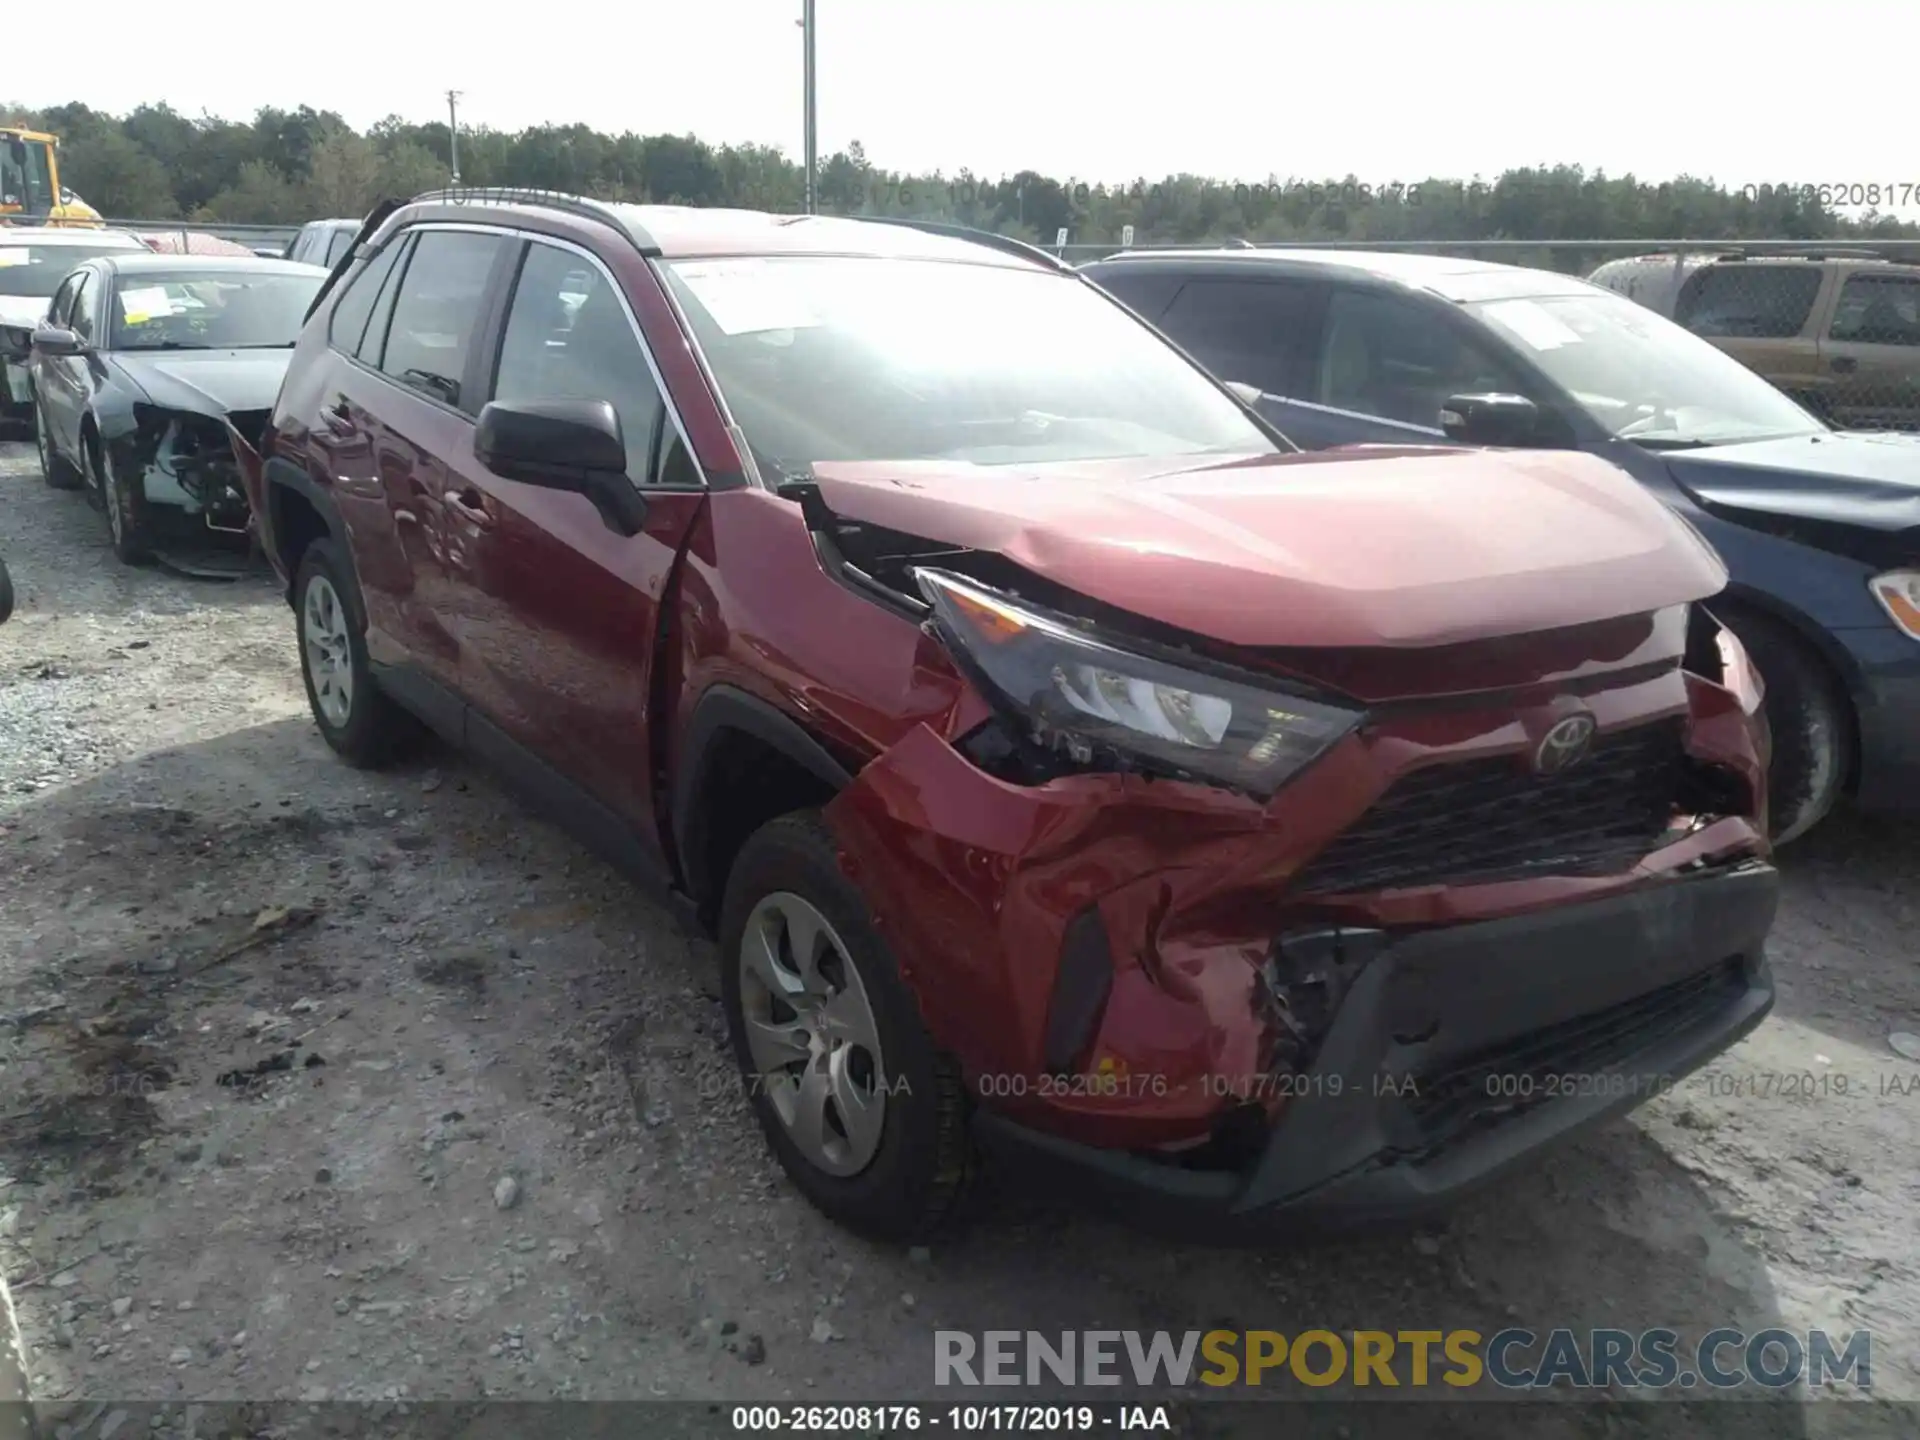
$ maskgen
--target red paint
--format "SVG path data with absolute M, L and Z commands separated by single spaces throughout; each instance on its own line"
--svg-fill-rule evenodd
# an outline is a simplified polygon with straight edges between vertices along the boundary
M 293 464 L 340 515 L 365 596 L 374 658 L 419 665 L 673 853 L 650 756 L 677 774 L 697 701 L 716 684 L 741 688 L 789 717 L 857 775 L 824 812 L 933 1035 L 980 1085 L 1042 1075 L 1042 1040 L 1062 937 L 1076 914 L 1097 905 L 1111 940 L 1115 982 L 1090 1053 L 1112 1063 L 1118 1094 L 1004 1095 L 994 1101 L 1036 1126 L 1106 1146 L 1179 1146 L 1200 1140 L 1229 1101 L 1213 1079 L 1259 1073 L 1271 1044 L 1254 1003 L 1255 972 L 1275 934 L 1302 922 L 1419 928 L 1499 917 L 1662 882 L 1689 862 L 1765 852 L 1763 815 L 1723 817 L 1620 874 L 1307 898 L 1289 893 L 1290 878 L 1410 770 L 1525 750 L 1576 695 L 1604 732 L 1681 716 L 1692 756 L 1735 772 L 1758 797 L 1766 761 L 1753 673 L 1738 656 L 1724 688 L 1680 670 L 1687 604 L 1725 582 L 1719 560 L 1633 481 L 1585 455 L 1387 449 L 1190 464 L 1143 461 L 997 470 L 934 464 L 823 466 L 821 495 L 836 514 L 1006 556 L 1060 586 L 1190 633 L 1192 645 L 1249 668 L 1310 677 L 1365 703 L 1447 700 L 1387 707 L 1264 803 L 1203 785 L 1094 773 L 1023 787 L 986 775 L 953 746 L 992 711 L 929 632 L 824 571 L 797 504 L 755 487 L 656 495 L 642 534 L 617 536 L 582 498 L 504 481 L 474 461 L 471 417 L 414 396 L 327 349 L 323 311 L 298 344 L 266 450 Z M 536 208 L 438 206 L 403 209 L 387 225 L 492 217 L 596 252 L 626 290 L 698 460 L 712 482 L 741 470 L 711 379 L 650 262 L 594 222 Z M 670 254 L 797 253 L 812 248 L 943 256 L 960 243 L 848 222 L 653 210 Z M 286 578 L 287 558 L 252 455 L 242 456 L 267 552 Z M 483 522 L 448 496 L 473 491 Z

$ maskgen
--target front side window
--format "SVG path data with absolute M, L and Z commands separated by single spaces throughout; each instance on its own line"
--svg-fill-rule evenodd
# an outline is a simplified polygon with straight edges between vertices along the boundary
M 1548 376 L 1614 436 L 1661 446 L 1726 443 L 1812 433 L 1824 427 L 1767 381 L 1704 339 L 1629 300 L 1595 289 L 1592 293 L 1482 302 L 1466 307 Z
M 62 282 L 75 268 L 95 258 L 127 252 L 126 246 L 0 244 L 0 296 L 36 298 L 51 298 Z
M 81 340 L 91 343 L 95 340 L 98 327 L 98 300 L 101 290 L 98 280 L 90 274 L 84 273 L 78 277 L 78 284 L 70 313 L 69 326 Z
M 1920 279 L 1906 277 L 1856 274 L 1846 279 L 1829 328 L 1829 338 L 1836 341 L 1912 347 L 1920 345 Z
M 670 262 L 662 268 L 731 410 L 764 468 L 791 475 L 830 461 L 933 460 L 992 465 L 1146 456 L 1271 453 L 1278 447 L 1234 400 L 1130 314 L 1083 281 L 1048 270 L 931 260 L 810 256 Z
M 1791 338 L 1800 335 L 1821 287 L 1822 270 L 1806 262 L 1774 264 L 1737 262 L 1708 265 L 1695 273 L 1682 290 L 1673 318 L 1698 335 L 1720 338 Z
M 598 268 L 572 252 L 535 242 L 529 248 L 517 282 L 501 346 L 493 399 L 505 403 L 566 399 L 606 399 L 619 417 L 628 456 L 627 475 L 636 482 L 648 481 L 653 436 L 665 407 L 632 323 L 617 291 Z
M 1311 397 L 1324 405 L 1434 430 L 1440 428 L 1440 413 L 1448 399 L 1455 395 L 1516 390 L 1515 383 L 1500 364 L 1432 309 L 1388 295 L 1342 288 L 1331 296 L 1319 362 L 1318 393 Z
M 112 347 L 119 350 L 288 348 L 294 343 L 323 277 L 317 275 L 184 270 L 127 274 L 118 277 L 114 295 Z
M 71 306 L 77 290 L 80 275 L 68 275 L 60 284 L 49 306 L 47 317 L 48 323 L 56 327 L 69 325 Z
M 471 414 L 479 407 L 462 390 L 475 329 L 485 306 L 488 280 L 506 239 L 500 235 L 460 231 L 424 231 L 419 235 L 395 297 L 380 366 L 385 375 L 429 397 Z

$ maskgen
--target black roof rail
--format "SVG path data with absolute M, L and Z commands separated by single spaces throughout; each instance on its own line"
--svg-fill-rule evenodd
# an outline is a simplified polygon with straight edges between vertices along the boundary
M 867 223 L 886 224 L 969 241 L 1021 257 L 1057 270 L 1072 271 L 1073 267 L 1063 259 L 1040 247 L 996 232 L 945 222 L 914 219 L 910 217 L 872 216 L 852 217 Z
M 511 187 L 448 187 L 417 194 L 410 203 L 436 203 L 453 206 L 470 205 L 516 205 L 554 210 L 609 225 L 623 234 L 646 256 L 656 259 L 662 253 L 658 244 L 645 230 L 612 205 L 589 197 L 531 188 Z

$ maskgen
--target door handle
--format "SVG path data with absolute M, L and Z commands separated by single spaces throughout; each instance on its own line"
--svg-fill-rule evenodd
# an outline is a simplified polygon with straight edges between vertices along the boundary
M 1835 356 L 1830 360 L 1831 369 L 1837 373 L 1851 373 L 1857 370 L 1858 362 L 1856 358 L 1848 356 Z
M 320 417 L 322 424 L 329 433 L 336 435 L 347 435 L 353 433 L 355 428 L 349 403 L 342 397 L 322 411 Z
M 468 486 L 447 493 L 446 502 L 461 518 L 478 528 L 485 528 L 493 524 L 493 517 L 486 507 L 485 496 L 476 487 Z

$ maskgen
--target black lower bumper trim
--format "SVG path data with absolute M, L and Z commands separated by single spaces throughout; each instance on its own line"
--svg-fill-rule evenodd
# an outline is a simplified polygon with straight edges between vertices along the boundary
M 1158 1158 L 1079 1145 L 982 1111 L 975 1122 L 983 1147 L 1136 1223 L 1188 1239 L 1233 1243 L 1421 1219 L 1583 1129 L 1631 1110 L 1735 1044 L 1766 1018 L 1775 997 L 1763 947 L 1778 904 L 1778 872 L 1756 860 L 1728 870 L 1654 884 L 1620 896 L 1498 920 L 1415 933 L 1391 943 L 1354 979 L 1313 1066 L 1255 1163 L 1239 1172 L 1186 1169 Z M 1394 1038 L 1410 1005 L 1433 1018 L 1415 1044 Z

